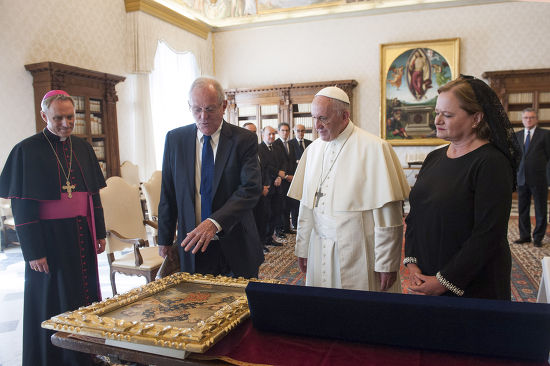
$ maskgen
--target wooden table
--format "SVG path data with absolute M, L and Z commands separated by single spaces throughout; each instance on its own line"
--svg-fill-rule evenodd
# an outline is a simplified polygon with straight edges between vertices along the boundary
M 222 365 L 226 366 L 229 364 L 220 360 L 209 361 L 205 360 L 181 359 L 160 355 L 142 352 L 113 346 L 105 344 L 105 340 L 100 338 L 78 335 L 72 335 L 62 332 L 57 332 L 52 335 L 51 340 L 53 345 L 63 348 L 85 353 L 103 355 L 109 357 L 112 361 L 117 362 L 121 360 L 135 362 L 146 365 L 169 366 L 194 366 L 217 365 Z

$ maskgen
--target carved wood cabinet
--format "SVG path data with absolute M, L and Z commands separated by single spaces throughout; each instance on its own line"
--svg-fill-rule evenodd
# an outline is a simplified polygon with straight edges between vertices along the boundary
M 534 108 L 538 113 L 539 125 L 546 128 L 550 128 L 550 69 L 526 69 L 520 70 L 490 71 L 484 72 L 482 76 L 489 80 L 490 85 L 499 97 L 514 127 L 518 129 L 522 129 L 521 115 L 523 110 L 528 107 Z
M 42 97 L 48 91 L 54 89 L 61 89 L 66 91 L 74 98 L 76 114 L 73 135 L 86 139 L 93 147 L 101 167 L 106 178 L 115 175 L 120 175 L 120 164 L 116 107 L 117 98 L 115 86 L 118 82 L 125 81 L 124 77 L 99 72 L 62 64 L 53 62 L 43 62 L 25 65 L 26 69 L 32 74 L 33 78 L 36 130 L 40 131 L 46 126 L 40 115 Z
M 233 124 L 241 126 L 248 122 L 254 123 L 257 127 L 259 136 L 262 128 L 266 126 L 277 128 L 278 124 L 284 122 L 289 123 L 292 130 L 296 124 L 303 124 L 306 128 L 305 138 L 313 140 L 317 135 L 312 122 L 310 106 L 314 96 L 321 89 L 330 86 L 338 86 L 347 93 L 351 102 L 351 110 L 353 114 L 353 90 L 357 85 L 356 80 L 337 80 L 333 81 L 273 85 L 253 88 L 247 88 L 229 89 L 225 91 L 228 102 L 226 113 L 226 120 Z

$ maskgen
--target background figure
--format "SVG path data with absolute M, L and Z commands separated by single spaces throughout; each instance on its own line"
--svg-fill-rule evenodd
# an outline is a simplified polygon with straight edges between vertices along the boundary
M 175 129 L 167 133 L 163 163 L 161 196 L 159 206 L 159 254 L 164 257 L 170 253 L 168 249 L 174 238 L 177 223 L 177 242 L 181 243 L 180 254 L 180 265 L 182 272 L 250 277 L 257 277 L 259 267 L 263 260 L 263 254 L 253 214 L 253 210 L 262 192 L 261 177 L 257 152 L 257 137 L 251 132 L 223 121 L 223 114 L 227 105 L 222 87 L 215 79 L 199 78 L 192 83 L 189 94 L 189 104 L 196 123 Z
M 297 124 L 294 128 L 295 137 L 288 142 L 294 147 L 295 156 L 296 160 L 296 166 L 297 166 L 302 155 L 305 150 L 312 142 L 312 141 L 304 138 L 305 132 L 305 126 L 301 124 Z M 292 225 L 292 229 L 296 229 L 299 211 L 299 201 L 292 198 L 288 197 L 290 203 L 291 219 Z
M 410 138 L 405 129 L 401 120 L 402 116 L 402 110 L 393 110 L 392 115 L 387 121 L 386 128 L 387 129 L 386 134 L 386 138 L 389 139 L 406 138 Z
M 406 219 L 405 263 L 410 273 L 410 292 L 414 294 L 458 296 L 510 300 L 511 293 L 510 286 L 511 257 L 507 236 L 512 193 L 515 186 L 514 180 L 521 153 L 508 118 L 496 95 L 489 86 L 482 81 L 469 76 L 462 76 L 440 88 L 436 106 L 436 117 L 437 137 L 450 141 L 450 145 L 433 151 L 426 157 L 410 196 L 410 212 Z
M 295 251 L 300 269 L 306 273 L 306 285 L 315 286 L 380 291 L 400 292 L 400 283 L 397 279 L 403 235 L 402 202 L 408 195 L 409 187 L 395 152 L 387 142 L 353 125 L 349 118 L 350 114 L 349 98 L 343 90 L 336 87 L 328 87 L 319 91 L 313 99 L 311 111 L 315 127 L 320 137 L 309 146 L 300 160 L 295 177 L 289 191 L 289 196 L 301 200 Z
M 278 130 L 279 138 L 274 143 L 274 145 L 280 154 L 280 159 L 282 162 L 282 166 L 281 170 L 283 171 L 282 182 L 278 191 L 278 197 L 280 204 L 280 225 L 277 229 L 279 235 L 284 237 L 284 234 L 295 233 L 295 231 L 290 228 L 290 214 L 292 205 L 291 198 L 287 197 L 288 190 L 292 181 L 296 168 L 296 154 L 294 149 L 294 145 L 290 143 L 290 127 L 288 123 L 279 123 Z
M 277 191 L 281 184 L 282 179 L 279 175 L 279 167 L 281 164 L 279 160 L 280 156 L 275 150 L 273 144 L 275 140 L 276 130 L 269 126 L 265 126 L 262 131 L 262 141 L 258 148 L 259 158 L 261 162 L 262 170 L 262 178 L 264 190 L 260 200 L 262 207 L 257 213 L 257 221 L 262 221 L 261 238 L 265 247 L 270 245 L 277 246 L 283 245 L 278 240 L 274 233 L 276 227 L 280 222 L 279 200 Z
M 532 108 L 526 108 L 522 114 L 522 122 L 525 129 L 516 133 L 517 139 L 523 151 L 523 155 L 519 166 L 517 179 L 518 185 L 518 205 L 520 238 L 514 242 L 520 244 L 531 242 L 531 226 L 530 215 L 531 195 L 534 202 L 536 223 L 533 233 L 534 246 L 538 247 L 542 247 L 542 241 L 546 232 L 547 222 L 547 212 L 548 184 L 546 174 L 546 168 L 550 155 L 550 131 L 541 128 L 537 128 L 538 122 L 536 111 Z
M 262 185 L 263 189 L 260 198 L 253 211 L 257 228 L 264 254 L 268 253 L 269 250 L 263 241 L 265 234 L 267 224 L 265 216 L 268 209 L 265 196 L 268 194 L 270 186 L 269 177 L 269 167 L 264 163 L 262 163 L 262 159 L 260 159 L 260 152 L 258 156 L 258 161 L 259 161 L 262 179 Z M 242 127 L 256 134 L 257 133 L 257 129 L 255 124 L 251 122 L 247 122 Z
M 40 114 L 47 126 L 40 132 L 16 145 L 11 152 L 0 177 L 0 197 L 11 198 L 12 208 L 25 264 L 24 314 L 23 319 L 23 365 L 83 365 L 92 364 L 92 356 L 52 346 L 50 337 L 55 332 L 41 328 L 41 322 L 61 313 L 79 308 L 101 300 L 96 253 L 103 253 L 105 246 L 105 226 L 99 191 L 106 184 L 92 148 L 85 140 L 71 135 L 74 127 L 75 115 L 74 102 L 67 92 L 60 90 L 52 90 L 45 95 L 42 101 Z

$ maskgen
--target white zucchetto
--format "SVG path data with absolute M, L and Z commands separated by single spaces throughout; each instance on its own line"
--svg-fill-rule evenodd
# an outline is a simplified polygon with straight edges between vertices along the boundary
M 341 101 L 350 104 L 350 101 L 348 96 L 345 91 L 335 86 L 330 86 L 332 87 L 326 87 L 320 90 L 315 96 L 323 96 Z

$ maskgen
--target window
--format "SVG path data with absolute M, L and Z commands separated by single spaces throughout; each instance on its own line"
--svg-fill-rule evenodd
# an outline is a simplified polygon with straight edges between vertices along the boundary
M 164 144 L 166 133 L 175 128 L 192 123 L 194 121 L 188 107 L 188 92 L 192 82 L 199 74 L 196 58 L 191 52 L 177 52 L 173 50 L 163 41 L 159 41 L 154 62 L 154 68 L 150 75 L 150 87 L 151 109 L 154 139 L 155 160 L 157 167 L 161 167 L 164 149 Z

